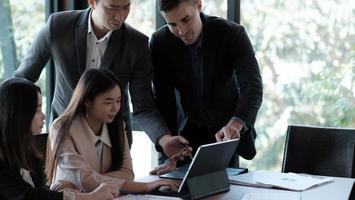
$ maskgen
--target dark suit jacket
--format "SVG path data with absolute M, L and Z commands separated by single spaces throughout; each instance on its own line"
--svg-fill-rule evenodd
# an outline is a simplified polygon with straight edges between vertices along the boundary
M 90 9 L 85 10 L 69 11 L 55 13 L 50 16 L 46 24 L 39 33 L 34 41 L 28 54 L 22 62 L 19 68 L 15 73 L 15 76 L 29 79 L 32 81 L 37 81 L 41 72 L 50 58 L 54 59 L 56 74 L 55 90 L 52 105 L 52 120 L 64 111 L 69 102 L 75 87 L 81 75 L 86 70 L 86 46 L 88 26 L 88 20 Z M 152 75 L 152 70 L 151 57 L 148 45 L 148 37 L 133 28 L 127 24 L 123 24 L 121 28 L 113 32 L 108 42 L 102 61 L 102 66 L 111 70 L 118 78 L 124 90 L 124 100 L 128 99 L 127 90 L 129 85 L 130 93 L 132 100 L 134 114 L 142 127 L 148 134 L 153 142 L 163 133 L 169 132 L 167 128 L 156 109 L 152 97 L 151 81 Z M 127 101 L 123 108 L 126 114 L 125 119 L 127 125 L 131 125 L 128 103 Z M 127 135 L 131 144 L 131 135 Z
M 6 163 L 0 160 L 0 199 L 3 200 L 63 200 L 63 194 L 56 192 L 47 190 L 44 185 L 44 177 L 45 177 L 44 173 L 40 170 L 39 165 L 36 165 L 35 172 L 31 173 L 31 177 L 36 188 L 34 188 L 22 179 L 21 175 L 18 169 L 11 167 Z
M 204 99 L 206 103 L 208 117 L 213 121 L 215 127 L 221 128 L 226 125 L 233 116 L 240 118 L 245 122 L 249 130 L 243 134 L 237 152 L 243 157 L 247 159 L 252 159 L 256 153 L 254 142 L 256 135 L 254 124 L 256 119 L 257 113 L 262 101 L 262 81 L 254 51 L 246 32 L 243 27 L 235 23 L 219 18 L 201 14 L 201 18 L 203 23 L 203 39 L 202 43 L 203 61 Z M 181 94 L 181 104 L 184 111 L 188 116 L 192 109 L 193 103 L 192 96 L 192 68 L 187 49 L 184 43 L 170 32 L 168 27 L 164 26 L 153 34 L 150 43 L 152 53 L 154 69 L 154 87 L 157 105 L 167 123 L 169 128 L 177 133 L 176 105 L 174 87 Z

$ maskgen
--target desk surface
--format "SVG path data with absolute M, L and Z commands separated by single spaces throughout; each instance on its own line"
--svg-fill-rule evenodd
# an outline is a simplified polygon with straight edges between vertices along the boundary
M 312 200 L 316 199 L 329 200 L 345 200 L 349 199 L 350 193 L 354 185 L 355 179 L 349 178 L 332 177 L 333 179 L 331 182 L 305 190 L 306 191 L 299 192 L 277 189 L 263 188 L 235 185 L 231 184 L 229 192 L 214 195 L 209 197 L 202 198 L 208 200 L 250 200 L 259 199 L 268 200 L 287 199 Z M 148 176 L 143 178 L 139 178 L 137 181 L 143 182 L 147 182 L 159 179 L 157 176 Z

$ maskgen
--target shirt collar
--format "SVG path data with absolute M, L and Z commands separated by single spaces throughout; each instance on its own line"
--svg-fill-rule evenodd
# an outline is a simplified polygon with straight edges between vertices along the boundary
M 100 139 L 104 144 L 110 147 L 112 147 L 109 136 L 107 125 L 108 124 L 104 123 L 101 134 Z
M 88 21 L 88 34 L 93 33 L 92 25 L 91 21 L 92 15 L 92 9 L 90 9 Z
M 91 141 L 95 144 L 100 140 L 107 146 L 111 148 L 112 147 L 109 136 L 107 125 L 108 124 L 104 123 L 101 131 L 101 135 L 100 136 L 96 136 L 87 123 L 85 119 L 83 119 L 84 122 L 88 129 L 88 134 Z
M 88 34 L 92 34 L 95 38 L 97 40 L 98 40 L 94 32 L 93 33 L 92 20 L 92 9 L 90 9 L 90 11 L 88 21 Z M 107 39 L 109 39 L 113 31 L 112 30 L 108 32 L 107 31 L 106 35 L 99 40 L 100 41 Z

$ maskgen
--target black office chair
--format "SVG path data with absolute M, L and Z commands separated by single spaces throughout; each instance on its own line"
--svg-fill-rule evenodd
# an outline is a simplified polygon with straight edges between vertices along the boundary
M 331 128 L 304 126 L 291 125 L 288 127 L 285 145 L 282 172 L 306 173 L 308 174 L 330 176 L 355 178 L 355 129 Z

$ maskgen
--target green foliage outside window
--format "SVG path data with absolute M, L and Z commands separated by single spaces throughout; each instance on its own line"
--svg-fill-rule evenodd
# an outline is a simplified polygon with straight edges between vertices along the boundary
M 348 0 L 328 1 L 314 0 L 310 1 L 290 0 L 260 0 L 258 1 L 242 1 L 242 17 L 241 21 L 248 31 L 253 43 L 262 73 L 264 85 L 264 100 L 256 124 L 258 135 L 257 142 L 258 154 L 252 162 L 244 162 L 244 164 L 252 168 L 281 170 L 283 146 L 285 139 L 285 132 L 288 124 L 299 124 L 338 127 L 355 127 L 355 15 L 355 4 Z

